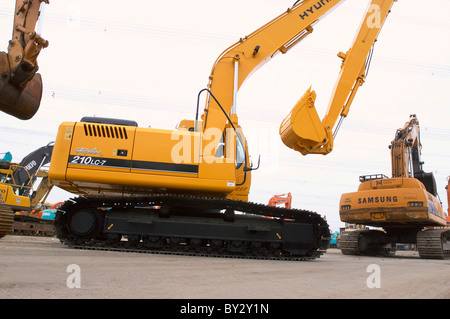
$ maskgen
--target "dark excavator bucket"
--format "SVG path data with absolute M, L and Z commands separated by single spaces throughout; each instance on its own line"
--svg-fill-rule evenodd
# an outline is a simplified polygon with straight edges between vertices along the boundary
M 39 108 L 42 95 L 42 89 L 43 87 L 41 75 L 37 73 L 34 76 L 31 81 L 28 82 L 26 86 L 22 88 L 14 85 L 9 82 L 9 68 L 7 55 L 2 51 L 0 54 L 0 110 L 22 120 L 27 120 L 33 117 Z

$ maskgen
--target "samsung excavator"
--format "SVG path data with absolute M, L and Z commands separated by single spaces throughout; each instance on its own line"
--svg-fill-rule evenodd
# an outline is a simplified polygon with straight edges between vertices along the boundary
M 350 231 L 343 232 L 341 239 L 341 249 L 343 254 L 364 255 L 390 255 L 395 253 L 396 243 L 416 244 L 421 258 L 444 258 L 450 256 L 450 230 L 447 226 L 446 219 L 441 203 L 438 197 L 435 180 L 432 173 L 424 172 L 423 163 L 420 158 L 421 150 L 419 123 L 415 115 L 411 115 L 410 119 L 402 128 L 397 130 L 394 140 L 390 144 L 392 171 L 392 177 L 388 178 L 381 174 L 360 176 L 360 184 L 357 192 L 342 194 L 340 202 L 340 217 L 343 222 L 382 228 Z
M 239 89 L 249 75 L 279 53 L 285 53 L 311 33 L 315 24 L 342 1 L 334 0 L 300 0 L 279 16 L 225 50 L 213 64 L 207 87 L 199 92 L 195 120 L 182 120 L 175 131 L 138 127 L 135 121 L 90 117 L 85 117 L 78 122 L 65 122 L 60 125 L 55 144 L 49 172 L 49 177 L 55 185 L 79 196 L 66 201 L 55 216 L 55 232 L 62 243 L 81 248 L 148 250 L 198 255 L 300 260 L 317 258 L 326 251 L 330 240 L 329 224 L 318 214 L 310 211 L 253 203 L 248 201 L 252 170 L 256 169 L 250 162 L 247 143 L 238 122 L 236 97 Z M 304 95 L 281 125 L 280 132 L 286 145 L 303 153 L 327 154 L 332 150 L 334 122 L 340 114 L 345 117 L 358 87 L 364 82 L 366 63 L 372 47 L 394 1 L 371 1 L 352 48 L 347 52 L 338 55 L 343 61 L 337 84 L 325 120 L 321 122 L 314 106 L 315 92 L 310 90 Z M 204 113 L 199 117 L 199 102 L 203 93 L 205 97 Z
M 42 19 L 39 18 L 45 5 L 49 3 L 49 0 L 16 0 L 14 16 L 14 23 L 12 39 L 9 41 L 8 52 L 0 52 L 0 110 L 22 120 L 27 120 L 33 117 L 38 110 L 40 105 L 43 85 L 41 75 L 37 73 L 38 69 L 37 58 L 41 50 L 48 46 L 48 41 L 42 38 L 40 34 Z M 35 30 L 36 24 L 38 24 L 36 32 Z
M 0 238 L 12 233 L 13 229 L 16 231 L 25 232 L 53 233 L 53 223 L 46 220 L 36 218 L 27 214 L 19 215 L 15 215 L 16 212 L 29 212 L 35 208 L 38 204 L 45 201 L 53 186 L 48 177 L 48 172 L 40 168 L 50 162 L 53 149 L 53 141 L 45 146 L 39 148 L 26 156 L 18 163 L 11 162 L 12 157 L 0 159 Z M 36 182 L 39 178 L 37 187 Z

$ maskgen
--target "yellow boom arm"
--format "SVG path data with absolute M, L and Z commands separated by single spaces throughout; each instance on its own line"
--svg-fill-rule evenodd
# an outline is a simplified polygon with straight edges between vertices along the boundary
M 416 173 L 421 173 L 423 163 L 420 158 L 422 146 L 420 140 L 420 133 L 419 122 L 415 114 L 412 114 L 409 121 L 404 124 L 403 128 L 397 130 L 394 139 L 389 146 L 391 153 L 392 175 L 393 178 L 397 177 L 401 178 L 414 177 Z
M 305 93 L 282 123 L 280 127 L 280 135 L 285 145 L 305 155 L 312 153 L 325 155 L 332 151 L 334 138 L 341 124 L 340 120 L 333 134 L 333 129 L 339 116 L 343 119 L 347 116 L 351 104 L 359 87 L 365 82 L 367 62 L 373 46 L 392 6 L 398 0 L 372 0 L 369 6 L 352 46 L 346 54 L 341 52 L 337 55 L 343 60 L 338 78 L 331 97 L 326 114 L 321 122 L 314 104 L 316 96 L 314 91 L 309 90 Z
M 249 35 L 241 39 L 223 52 L 214 63 L 209 79 L 208 88 L 216 99 L 208 98 L 203 117 L 203 131 L 209 128 L 214 128 L 223 131 L 228 118 L 222 113 L 235 114 L 236 96 L 240 87 L 249 75 L 280 52 L 285 53 L 313 31 L 312 25 L 343 0 L 305 0 L 299 2 L 282 14 Z

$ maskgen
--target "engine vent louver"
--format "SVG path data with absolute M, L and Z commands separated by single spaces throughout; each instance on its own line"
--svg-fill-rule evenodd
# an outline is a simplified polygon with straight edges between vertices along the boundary
M 85 123 L 84 125 L 83 123 L 85 135 L 88 136 L 100 137 L 104 138 L 127 139 L 128 139 L 127 133 L 125 127 L 119 126 L 106 125 L 98 124 L 89 124 Z

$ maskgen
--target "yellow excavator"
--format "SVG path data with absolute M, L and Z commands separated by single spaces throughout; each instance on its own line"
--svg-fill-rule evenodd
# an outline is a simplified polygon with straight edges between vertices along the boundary
M 448 176 L 447 179 L 447 184 L 445 187 L 445 188 L 447 195 L 447 207 L 446 222 L 446 226 L 450 231 L 450 176 Z
M 237 117 L 237 92 L 249 75 L 280 52 L 284 54 L 312 32 L 315 24 L 342 1 L 338 0 L 299 0 L 285 12 L 223 51 L 213 64 L 207 87 L 199 92 L 195 120 L 182 120 L 176 130 L 141 128 L 134 121 L 84 116 L 79 122 L 64 122 L 59 127 L 48 176 L 56 186 L 80 196 L 66 201 L 59 209 L 55 219 L 55 232 L 61 241 L 71 246 L 81 247 L 146 249 L 200 255 L 284 259 L 315 259 L 327 250 L 330 239 L 328 224 L 319 214 L 309 211 L 252 203 L 248 201 L 252 171 L 256 169 L 250 162 L 247 143 Z M 345 117 L 358 87 L 364 82 L 367 63 L 373 45 L 390 10 L 394 0 L 372 0 L 349 52 L 337 55 L 343 60 L 340 74 L 325 119 L 320 121 L 314 106 L 315 92 L 310 90 L 303 96 L 281 125 L 280 133 L 285 144 L 303 154 L 328 154 L 332 149 L 334 123 L 340 115 Z M 206 96 L 203 114 L 199 117 L 201 96 Z
M 50 0 L 16 0 L 14 16 L 14 23 L 12 39 L 9 41 L 8 52 L 0 52 L 0 110 L 22 120 L 27 120 L 33 117 L 39 108 L 42 95 L 42 78 L 38 71 L 37 57 L 42 49 L 48 47 L 48 41 L 42 38 L 40 34 L 41 24 L 42 19 L 39 18 L 43 9 Z M 37 22 L 39 21 L 36 32 L 35 30 Z
M 382 227 L 382 229 L 372 229 L 349 231 L 344 232 L 341 237 L 341 249 L 344 254 L 361 255 L 389 255 L 395 253 L 396 243 L 416 244 L 421 258 L 441 258 L 450 257 L 450 230 L 447 226 L 445 214 L 438 196 L 434 177 L 432 173 L 424 172 L 421 157 L 421 148 L 419 122 L 416 115 L 411 115 L 410 119 L 402 128 L 397 130 L 394 139 L 390 145 L 392 168 L 392 177 L 389 178 L 381 174 L 361 176 L 359 188 L 357 192 L 342 194 L 340 201 L 340 217 L 342 222 L 377 227 Z
M 38 206 L 42 202 L 44 202 L 51 191 L 53 186 L 48 177 L 48 172 L 41 167 L 49 163 L 52 155 L 53 147 L 53 141 L 45 146 L 39 148 L 26 156 L 18 163 L 11 162 L 12 157 L 7 158 L 3 157 L 0 161 L 0 239 L 13 231 L 45 234 L 53 232 L 53 226 L 51 221 L 36 218 L 27 214 Z M 16 215 L 15 212 L 22 212 L 26 213 L 21 215 Z

